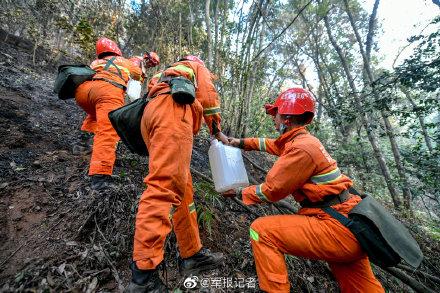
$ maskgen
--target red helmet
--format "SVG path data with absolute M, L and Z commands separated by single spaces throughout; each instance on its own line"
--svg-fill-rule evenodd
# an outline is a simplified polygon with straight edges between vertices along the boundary
M 184 60 L 188 60 L 193 61 L 200 64 L 200 65 L 205 66 L 205 64 L 201 59 L 196 56 L 192 55 L 189 55 L 182 58 Z
M 103 53 L 113 53 L 118 56 L 120 56 L 123 54 L 122 53 L 117 44 L 113 41 L 107 38 L 104 37 L 99 39 L 98 40 L 96 43 L 96 52 L 97 56 L 99 56 Z
M 278 113 L 282 115 L 299 115 L 303 114 L 307 112 L 314 114 L 315 110 L 315 100 L 309 91 L 302 88 L 297 87 L 288 89 L 280 94 L 276 99 L 274 104 L 265 104 L 266 113 L 270 115 L 274 116 Z
M 146 52 L 143 57 L 143 58 L 145 61 L 145 65 L 147 68 L 154 67 L 160 64 L 160 59 L 157 53 L 153 52 Z
M 134 56 L 129 59 L 129 60 L 135 64 L 135 66 L 140 67 L 141 67 L 141 65 L 143 58 L 142 56 Z

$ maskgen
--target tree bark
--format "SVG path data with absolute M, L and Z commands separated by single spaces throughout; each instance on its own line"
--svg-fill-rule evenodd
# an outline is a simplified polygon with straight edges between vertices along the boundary
M 33 50 L 32 58 L 33 66 L 36 66 L 36 52 L 38 48 L 39 44 L 39 39 L 38 37 L 35 41 L 35 42 Z
M 389 267 L 384 270 L 388 272 L 399 279 L 404 283 L 411 287 L 411 288 L 417 292 L 424 293 L 433 293 L 436 292 L 428 288 L 422 284 L 412 277 L 408 275 L 399 269 L 393 267 Z
M 434 152 L 433 151 L 432 143 L 427 130 L 424 120 L 424 116 L 417 113 L 416 108 L 417 110 L 417 106 L 416 104 L 412 98 L 408 90 L 404 89 L 402 89 L 402 90 L 405 95 L 407 99 L 410 103 L 414 112 L 417 115 L 422 132 L 425 142 L 426 145 L 430 153 Z
M 193 26 L 193 16 L 192 5 L 192 1 L 189 1 L 189 19 L 188 36 L 189 48 L 191 49 L 193 42 L 192 32 Z
M 366 40 L 366 53 L 368 62 L 370 62 L 371 50 L 372 46 L 372 42 L 375 30 L 376 23 L 377 19 L 377 12 L 380 1 L 381 0 L 376 0 L 373 6 L 373 9 L 369 19 L 369 29 Z
M 323 17 L 329 39 L 333 47 L 336 51 L 338 55 L 345 73 L 354 98 L 355 104 L 356 109 L 359 114 L 362 123 L 367 133 L 368 138 L 373 149 L 373 152 L 377 161 L 378 161 L 380 168 L 385 179 L 389 192 L 394 204 L 395 208 L 400 208 L 400 201 L 396 190 L 388 167 L 373 131 L 373 128 L 370 121 L 366 116 L 366 114 L 363 110 L 361 100 L 358 94 L 358 91 L 353 78 L 346 59 L 342 52 L 342 50 L 336 42 L 331 32 L 332 31 L 328 20 L 328 16 Z
M 214 14 L 214 49 L 215 47 L 214 53 L 213 66 L 212 70 L 218 74 L 219 73 L 217 69 L 218 56 L 220 48 L 220 47 L 218 43 L 219 27 L 218 21 L 219 7 L 220 0 L 216 0 Z
M 207 53 L 206 64 L 209 69 L 211 64 L 212 58 L 212 38 L 211 29 L 210 10 L 210 0 L 205 0 L 205 18 L 207 37 Z
M 179 12 L 179 58 L 183 57 L 182 56 L 182 33 L 181 16 L 181 12 Z
M 382 108 L 380 111 L 390 143 L 397 170 L 402 184 L 402 188 L 404 199 L 404 205 L 409 211 L 411 208 L 412 195 L 409 187 L 409 183 L 403 164 L 399 148 L 395 136 L 393 128 L 385 111 Z M 373 82 L 374 82 L 374 78 L 370 62 L 369 61 L 369 56 L 365 53 L 361 38 L 357 28 L 347 0 L 344 0 L 346 11 L 360 49 L 368 82 L 368 86 L 370 86 L 376 99 L 379 99 L 379 96 Z M 369 43 L 365 44 L 367 48 L 371 48 L 372 37 L 374 28 L 374 22 L 370 18 L 369 37 Z M 376 0 L 374 6 L 372 17 L 376 14 L 377 8 L 380 0 Z

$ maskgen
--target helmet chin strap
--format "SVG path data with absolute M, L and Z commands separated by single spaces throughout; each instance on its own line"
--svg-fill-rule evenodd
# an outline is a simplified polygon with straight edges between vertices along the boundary
M 144 75 L 146 75 L 146 70 L 147 68 L 145 64 L 145 60 L 142 60 L 141 64 L 141 68 Z
M 279 127 L 279 132 L 281 135 L 285 133 L 288 127 L 285 123 L 281 123 Z
M 290 125 L 291 127 L 291 123 L 289 119 L 285 119 L 283 123 L 280 123 L 279 132 L 281 135 L 285 133 L 287 130 Z
M 285 132 L 287 128 L 285 124 L 283 123 L 281 123 L 279 127 L 279 132 L 281 135 L 285 133 L 283 132 Z

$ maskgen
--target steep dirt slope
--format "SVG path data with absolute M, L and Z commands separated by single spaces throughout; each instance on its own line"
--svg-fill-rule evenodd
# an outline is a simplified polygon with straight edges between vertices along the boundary
M 90 191 L 87 172 L 90 144 L 90 139 L 78 130 L 83 114 L 73 101 L 60 101 L 51 93 L 55 67 L 43 61 L 45 52 L 37 51 L 37 62 L 47 64 L 43 66 L 33 66 L 27 43 L 11 36 L 7 42 L 1 43 L 0 54 L 0 209 L 0 291 L 10 292 L 17 291 L 117 291 L 129 281 L 128 266 L 131 254 L 134 218 L 138 196 L 142 193 L 144 186 L 142 180 L 148 172 L 148 159 L 131 154 L 121 144 L 118 148 L 118 156 L 115 171 L 118 188 L 103 195 Z M 260 215 L 287 212 L 270 207 L 251 207 L 251 213 L 232 201 L 219 198 L 206 178 L 210 176 L 207 154 L 209 144 L 206 134 L 198 137 L 195 142 L 192 165 L 195 184 L 195 200 L 199 216 L 203 243 L 212 250 L 224 252 L 227 257 L 224 267 L 204 275 L 212 288 L 201 288 L 200 282 L 195 290 L 203 292 L 253 292 L 256 276 L 248 235 L 248 228 L 256 213 Z M 287 257 L 295 292 L 337 292 L 337 286 L 325 263 L 291 257 Z M 185 291 L 184 278 L 177 273 L 175 240 L 172 234 L 167 245 L 166 268 L 163 275 L 170 287 Z M 425 249 L 429 254 L 429 261 L 426 265 L 432 274 L 438 273 L 438 247 L 419 235 Z M 379 270 L 379 278 L 391 291 L 409 291 L 408 287 Z M 270 158 L 256 153 L 250 155 L 252 159 L 265 168 L 270 167 Z M 261 181 L 265 175 L 249 163 L 247 167 L 253 180 Z M 232 278 L 233 284 L 227 285 L 227 278 Z M 427 286 L 436 286 L 424 279 Z

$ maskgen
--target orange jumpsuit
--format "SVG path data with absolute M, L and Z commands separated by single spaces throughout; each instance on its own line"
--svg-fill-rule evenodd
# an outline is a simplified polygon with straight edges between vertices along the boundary
M 100 174 L 107 175 L 111 175 L 116 157 L 116 147 L 119 137 L 113 128 L 108 117 L 109 112 L 124 105 L 124 90 L 130 77 L 137 80 L 141 79 L 142 70 L 129 60 L 122 57 L 116 57 L 113 62 L 106 70 L 107 61 L 113 57 L 109 56 L 102 59 L 98 59 L 92 62 L 91 68 L 97 71 L 93 80 L 85 82 L 78 87 L 76 91 L 75 97 L 77 104 L 88 114 L 82 124 L 81 130 L 94 133 L 94 140 L 89 170 L 89 175 Z
M 147 187 L 140 199 L 136 220 L 134 243 L 133 259 L 140 269 L 154 269 L 164 258 L 164 242 L 172 227 L 171 218 L 181 257 L 186 258 L 192 256 L 202 248 L 197 221 L 196 209 L 193 200 L 193 190 L 190 169 L 190 165 L 193 141 L 193 135 L 198 133 L 203 117 L 210 130 L 211 134 L 216 134 L 220 129 L 220 110 L 218 96 L 211 79 L 211 73 L 203 66 L 193 61 L 179 61 L 162 73 L 167 76 L 183 76 L 192 80 L 196 86 L 196 98 L 194 103 L 190 105 L 181 105 L 175 102 L 169 93 L 170 89 L 167 83 L 158 82 L 158 76 L 153 77 L 150 86 L 149 96 L 150 100 L 145 109 L 141 124 L 141 131 L 149 152 L 149 173 L 144 181 Z
M 313 259 L 318 259 L 327 261 L 339 285 L 342 292 L 385 292 L 373 274 L 367 255 L 363 252 L 358 242 L 352 233 L 335 219 L 318 208 L 301 208 L 297 215 L 283 215 L 260 217 L 251 224 L 250 233 L 260 288 L 268 292 L 289 292 L 289 284 L 284 255 L 288 254 Z M 308 133 L 302 126 L 281 135 L 278 139 L 254 138 L 247 138 L 241 141 L 245 150 L 259 150 L 280 156 L 268 173 L 265 182 L 259 185 L 247 187 L 242 190 L 243 202 L 248 205 L 263 202 L 276 202 L 291 194 L 297 202 L 307 199 L 312 202 L 320 202 L 327 195 L 338 194 L 352 186 L 352 181 L 340 172 L 335 161 L 326 151 L 318 139 Z M 353 196 L 345 202 L 332 207 L 345 215 L 361 200 L 359 196 Z

